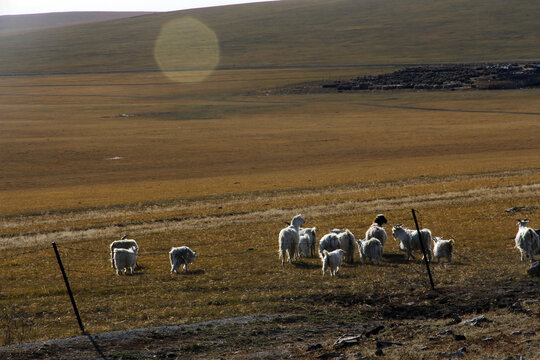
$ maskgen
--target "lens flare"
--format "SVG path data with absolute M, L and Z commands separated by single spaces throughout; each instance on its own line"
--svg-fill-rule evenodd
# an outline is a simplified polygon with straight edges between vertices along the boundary
M 219 62 L 219 42 L 215 33 L 208 27 L 197 19 L 190 17 L 183 17 L 168 22 L 163 25 L 155 44 L 154 52 L 154 56 L 157 63 L 166 76 L 175 81 L 187 83 L 192 82 L 201 82 L 211 74 Z

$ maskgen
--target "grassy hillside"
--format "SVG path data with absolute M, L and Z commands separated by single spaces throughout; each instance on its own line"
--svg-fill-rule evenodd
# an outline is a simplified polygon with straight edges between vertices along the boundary
M 536 17 L 540 9 L 540 3 L 530 0 L 520 2 L 519 6 L 500 0 L 468 2 L 461 0 L 439 1 L 413 0 L 405 2 L 397 0 L 287 0 L 278 2 L 262 3 L 155 14 L 94 24 L 85 24 L 2 37 L 0 43 L 0 73 L 35 72 L 153 70 L 157 68 L 153 53 L 155 43 L 162 26 L 169 21 L 185 16 L 194 16 L 215 32 L 220 44 L 220 67 L 315 65 L 479 61 L 497 61 L 540 58 L 539 24 Z

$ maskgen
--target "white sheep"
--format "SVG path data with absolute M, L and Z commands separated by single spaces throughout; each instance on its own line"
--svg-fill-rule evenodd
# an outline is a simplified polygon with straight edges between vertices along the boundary
M 387 220 L 383 214 L 378 214 L 373 224 L 371 225 L 370 226 L 366 232 L 365 237 L 367 239 L 376 238 L 380 241 L 383 248 L 385 244 L 387 239 L 387 234 L 383 226 L 387 221 Z
M 320 239 L 319 246 L 319 257 L 322 259 L 324 256 L 323 251 L 331 252 L 335 250 L 340 248 L 340 244 L 338 234 L 332 232 L 330 233 L 325 235 Z
M 113 259 L 113 251 L 116 249 L 125 249 L 134 248 L 135 253 L 137 254 L 139 249 L 137 242 L 133 239 L 126 239 L 127 235 L 125 235 L 119 240 L 114 241 L 110 244 L 111 262 L 111 266 L 116 269 L 115 263 Z
M 437 259 L 437 263 L 439 263 L 441 258 L 445 257 L 448 263 L 452 262 L 451 261 L 453 249 L 454 241 L 453 239 L 443 240 L 442 237 L 433 237 L 433 241 L 434 245 L 433 250 L 433 257 Z
M 293 258 L 296 260 L 298 255 L 297 248 L 300 240 L 299 233 L 299 229 L 305 222 L 301 214 L 294 216 L 289 226 L 281 230 L 279 234 L 279 256 L 282 261 L 282 266 L 284 266 L 285 260 L 286 255 L 288 255 L 288 262 L 291 263 Z
M 350 264 L 354 263 L 355 243 L 355 238 L 353 234 L 349 229 L 345 229 L 344 232 L 337 235 L 339 243 L 339 248 L 344 250 L 345 257 L 345 261 Z
M 539 236 L 536 231 L 529 227 L 526 226 L 530 222 L 527 218 L 523 220 L 517 220 L 518 231 L 515 237 L 515 247 L 520 250 L 521 256 L 521 261 L 523 261 L 526 255 L 528 257 L 530 262 L 534 262 L 534 256 L 540 248 L 540 241 Z
M 373 258 L 378 266 L 382 256 L 382 245 L 379 239 L 373 237 L 369 239 L 361 239 L 357 240 L 357 244 L 360 256 L 364 265 L 366 258 L 369 258 L 369 262 L 373 264 Z
M 180 247 L 172 247 L 169 253 L 169 257 L 171 265 L 171 274 L 178 273 L 178 268 L 183 264 L 183 270 L 187 272 L 188 270 L 188 265 L 194 263 L 196 256 L 197 258 L 197 253 L 192 250 L 186 246 L 182 246 Z
M 300 236 L 305 235 L 309 236 L 309 243 L 308 241 L 310 253 L 309 256 L 313 257 L 317 256 L 315 254 L 315 247 L 317 235 L 316 234 L 316 227 L 311 227 L 313 228 L 301 228 L 300 231 Z
M 304 234 L 300 235 L 300 238 L 298 246 L 298 250 L 299 256 L 308 257 L 310 256 L 311 250 L 311 239 L 309 235 L 307 234 Z
M 323 278 L 328 268 L 330 269 L 330 276 L 335 276 L 339 271 L 342 264 L 342 254 L 344 253 L 343 249 L 339 249 L 329 252 L 327 250 L 323 250 L 322 257 L 322 266 Z
M 418 231 L 405 228 L 401 224 L 395 225 L 392 230 L 392 233 L 395 239 L 399 240 L 399 247 L 401 251 L 407 252 L 407 260 L 412 257 L 414 259 L 412 251 L 422 249 L 419 238 Z M 428 229 L 422 229 L 420 231 L 424 248 L 428 257 L 428 260 L 431 261 L 432 255 L 431 249 L 430 245 L 432 241 L 431 231 Z
M 113 249 L 113 261 L 115 265 L 117 275 L 121 275 L 124 270 L 124 275 L 129 268 L 131 274 L 133 274 L 134 269 L 136 265 L 137 257 L 137 252 L 134 246 L 128 249 L 119 248 Z

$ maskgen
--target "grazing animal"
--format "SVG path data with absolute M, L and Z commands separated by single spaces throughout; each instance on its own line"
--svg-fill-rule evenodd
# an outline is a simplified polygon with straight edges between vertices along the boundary
M 517 220 L 518 231 L 515 237 L 515 247 L 520 251 L 521 255 L 521 261 L 524 261 L 526 255 L 528 257 L 530 262 L 534 262 L 534 255 L 539 251 L 540 245 L 539 235 L 531 228 L 526 225 L 530 222 L 527 218 L 523 220 Z
M 126 239 L 127 235 L 125 235 L 119 240 L 114 241 L 110 244 L 111 260 L 111 264 L 112 268 L 116 268 L 115 263 L 113 257 L 113 253 L 115 249 L 125 249 L 134 248 L 135 253 L 137 254 L 139 249 L 138 245 L 136 241 L 132 239 Z
M 335 250 L 340 248 L 340 243 L 339 239 L 338 234 L 337 234 L 333 232 L 330 233 L 325 235 L 320 239 L 319 246 L 319 257 L 322 259 L 324 256 L 323 251 L 327 250 L 325 251 L 331 252 Z
M 116 270 L 117 275 L 121 275 L 122 272 L 127 273 L 128 268 L 131 274 L 133 274 L 134 269 L 136 265 L 137 257 L 137 251 L 134 246 L 128 249 L 119 248 L 113 249 L 113 260 Z
M 313 228 L 301 228 L 300 231 L 300 236 L 305 235 L 309 236 L 308 246 L 309 244 L 309 256 L 313 257 L 317 256 L 315 254 L 316 234 L 316 227 L 311 227 Z
M 412 257 L 414 259 L 412 251 L 422 249 L 419 236 L 418 231 L 405 228 L 400 224 L 393 226 L 392 233 L 395 239 L 399 240 L 399 247 L 401 251 L 405 251 L 407 254 L 407 261 Z M 431 249 L 430 245 L 432 241 L 432 237 L 431 232 L 428 228 L 420 230 L 422 241 L 422 243 L 428 257 L 428 260 L 431 261 L 432 255 Z
M 387 239 L 387 234 L 383 226 L 387 221 L 383 214 L 379 214 L 375 219 L 374 223 L 370 226 L 366 232 L 365 237 L 367 239 L 376 238 L 380 241 L 383 248 L 385 244 Z
M 197 258 L 197 253 L 192 250 L 186 246 L 182 246 L 180 247 L 172 247 L 169 253 L 169 257 L 171 265 L 171 274 L 178 273 L 178 268 L 183 264 L 183 270 L 187 272 L 188 270 L 188 265 L 194 263 L 196 256 Z
M 330 276 L 335 276 L 339 271 L 342 264 L 342 254 L 344 253 L 343 249 L 339 249 L 329 252 L 327 250 L 323 250 L 322 262 L 322 266 L 323 278 L 328 268 L 330 271 Z
M 362 239 L 357 240 L 357 244 L 361 259 L 363 265 L 368 257 L 369 258 L 369 262 L 373 264 L 373 258 L 378 266 L 380 264 L 380 260 L 382 256 L 382 245 L 379 239 L 374 237 L 370 238 Z
M 298 252 L 300 257 L 309 257 L 311 252 L 311 240 L 309 235 L 305 234 L 301 235 L 300 234 L 300 238 L 298 246 Z
M 345 229 L 345 231 L 337 235 L 339 243 L 339 248 L 344 250 L 345 257 L 345 261 L 350 264 L 354 263 L 355 243 L 355 238 L 353 234 L 349 229 Z
M 433 237 L 433 241 L 434 245 L 433 250 L 433 257 L 437 259 L 437 263 L 439 263 L 441 258 L 445 257 L 448 263 L 452 262 L 451 261 L 453 249 L 454 241 L 453 239 L 447 240 L 443 240 L 442 237 Z
M 288 262 L 291 263 L 293 258 L 296 260 L 298 256 L 297 248 L 300 241 L 299 230 L 300 228 L 305 222 L 301 214 L 294 216 L 290 225 L 280 231 L 279 236 L 279 255 L 282 261 L 282 266 L 284 266 L 286 256 L 288 256 Z

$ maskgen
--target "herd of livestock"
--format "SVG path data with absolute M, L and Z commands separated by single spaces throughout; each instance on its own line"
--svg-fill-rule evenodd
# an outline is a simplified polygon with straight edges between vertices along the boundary
M 352 264 L 354 260 L 354 254 L 357 248 L 363 264 L 369 259 L 370 263 L 380 264 L 384 246 L 388 238 L 384 226 L 388 221 L 383 214 L 379 214 L 367 230 L 363 239 L 356 239 L 349 229 L 332 229 L 320 239 L 318 247 L 318 255 L 322 261 L 322 271 L 324 276 L 328 270 L 332 277 L 338 273 L 344 257 L 346 262 Z M 441 258 L 446 258 L 447 262 L 451 262 L 454 243 L 453 239 L 445 240 L 440 237 L 432 237 L 430 229 L 410 230 L 399 224 L 392 227 L 392 236 L 399 241 L 399 250 L 406 252 L 407 260 L 414 258 L 413 251 L 422 250 L 430 261 L 435 257 L 439 263 Z M 286 261 L 290 262 L 295 261 L 300 257 L 316 257 L 315 248 L 317 239 L 316 228 L 303 228 L 305 221 L 301 214 L 294 216 L 289 225 L 281 230 L 279 234 L 279 255 L 283 267 Z M 118 275 L 129 271 L 132 275 L 137 263 L 137 255 L 139 248 L 135 240 L 124 238 L 114 241 L 110 245 L 112 266 Z M 540 253 L 540 231 L 528 227 L 529 219 L 517 220 L 518 229 L 515 239 L 515 247 L 521 252 L 521 261 L 528 257 L 531 263 L 534 259 L 534 255 Z M 171 268 L 171 273 L 177 273 L 181 265 L 184 271 L 188 271 L 188 265 L 193 263 L 198 254 L 186 246 L 172 248 L 169 253 Z

